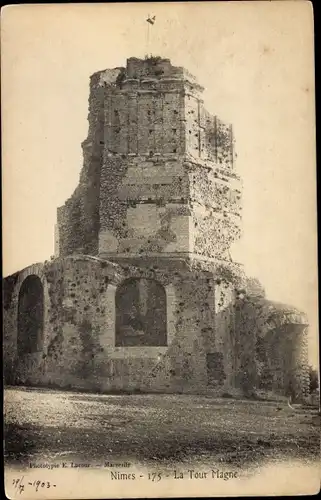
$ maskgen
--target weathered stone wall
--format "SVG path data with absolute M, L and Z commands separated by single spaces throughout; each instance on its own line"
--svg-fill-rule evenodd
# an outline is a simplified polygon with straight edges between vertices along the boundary
M 131 266 L 121 267 L 103 260 L 84 256 L 57 259 L 37 267 L 31 266 L 6 282 L 7 305 L 5 323 L 6 380 L 9 383 L 65 387 L 96 390 L 193 390 L 206 384 L 206 373 L 202 371 L 204 352 L 198 324 L 203 321 L 206 326 L 213 318 L 203 318 L 203 312 L 199 310 L 199 303 L 204 300 L 207 292 L 202 285 L 204 278 L 185 268 L 171 276 L 163 270 L 136 269 Z M 153 345 L 117 347 L 115 334 L 116 316 L 116 290 L 127 278 L 142 278 L 146 280 L 153 280 L 163 286 L 166 297 L 166 346 Z M 42 344 L 39 352 L 19 356 L 17 348 L 17 314 L 19 290 L 26 276 L 40 276 L 46 291 L 44 299 L 45 313 Z M 150 304 L 150 314 L 155 308 L 155 304 Z M 200 286 L 194 287 L 197 280 Z
M 277 328 L 270 330 L 263 338 L 259 337 L 261 341 L 259 345 L 261 351 L 257 354 L 261 363 L 259 368 L 260 384 L 262 388 L 268 389 L 283 393 L 293 399 L 307 398 L 309 393 L 309 368 L 307 352 L 307 327 L 303 324 L 285 324 Z
M 213 167 L 208 162 L 208 166 L 194 164 L 190 166 L 191 173 L 189 174 L 190 186 L 190 199 L 192 219 L 192 227 L 194 243 L 193 250 L 195 254 L 201 255 L 207 257 L 229 260 L 229 250 L 232 244 L 241 237 L 241 184 L 239 179 L 235 173 L 229 173 Z
M 7 277 L 3 281 L 3 352 L 4 378 L 6 383 L 11 384 L 15 382 L 15 374 L 16 344 L 16 337 L 15 333 L 17 326 L 17 302 L 16 289 L 19 278 L 19 272 Z
M 184 107 L 183 98 L 181 94 L 182 82 L 175 82 L 167 81 L 156 79 L 150 79 L 143 81 L 138 81 L 135 87 L 132 81 L 126 86 L 123 82 L 120 86 L 105 85 L 105 120 L 104 137 L 107 151 L 114 154 L 151 155 L 184 154 L 185 145 L 184 136 Z
M 4 329 L 5 383 L 14 383 L 105 391 L 123 390 L 203 392 L 210 390 L 220 394 L 236 389 L 248 396 L 261 389 L 287 395 L 306 396 L 307 381 L 306 319 L 297 312 L 278 307 L 263 298 L 236 291 L 244 281 L 241 270 L 236 267 L 197 261 L 172 261 L 172 269 L 168 264 L 168 259 L 148 258 L 141 267 L 129 265 L 125 257 L 121 265 L 93 257 L 73 256 L 31 266 L 5 280 Z M 42 339 L 36 352 L 20 353 L 17 348 L 19 293 L 26 279 L 33 276 L 39 277 L 43 286 L 44 316 Z M 124 322 L 145 336 L 143 342 L 118 343 L 116 335 L 118 312 L 131 320 Z M 124 304 L 116 298 L 128 280 L 137 280 L 135 286 L 143 289 Z M 158 313 L 162 316 L 155 326 L 154 319 Z M 146 294 L 144 283 L 150 284 L 150 291 Z M 128 312 L 126 303 L 134 306 Z
M 118 156 L 106 156 L 101 178 L 100 222 L 99 251 L 101 256 L 109 257 L 115 254 L 144 255 L 166 253 L 193 253 L 213 258 L 229 259 L 228 251 L 232 243 L 241 236 L 241 188 L 238 176 L 176 159 L 166 160 L 159 158 L 137 157 L 129 161 Z
M 272 302 L 259 295 L 247 294 L 244 290 L 239 293 L 236 303 L 235 319 L 236 323 L 236 383 L 245 393 L 254 394 L 257 390 L 268 391 L 303 400 L 308 396 L 309 376 L 309 369 L 307 343 L 308 339 L 308 320 L 304 314 L 294 308 L 285 305 Z
M 215 337 L 214 335 L 215 344 L 214 348 L 215 352 L 221 353 L 225 368 L 224 379 L 222 373 L 222 378 L 224 381 L 224 387 L 227 391 L 231 387 L 235 387 L 236 359 L 236 347 L 235 343 L 236 335 L 235 312 L 234 308 L 235 304 L 235 283 L 227 280 L 218 275 L 215 281 Z
M 213 162 L 220 167 L 228 170 L 233 169 L 235 158 L 235 152 L 233 131 L 231 125 L 225 123 L 216 116 L 212 116 L 205 108 L 199 92 L 195 94 L 195 90 L 187 89 L 185 96 L 184 107 L 185 114 L 186 150 L 187 155 L 192 157 L 197 160 L 201 159 L 207 161 Z
M 101 180 L 101 219 L 99 243 L 99 252 L 101 256 L 109 257 L 115 254 L 125 254 L 129 256 L 191 251 L 191 217 L 190 210 L 187 204 L 188 194 L 188 179 L 183 167 L 182 162 L 138 157 L 128 165 L 128 161 L 116 156 L 108 156 L 104 165 Z

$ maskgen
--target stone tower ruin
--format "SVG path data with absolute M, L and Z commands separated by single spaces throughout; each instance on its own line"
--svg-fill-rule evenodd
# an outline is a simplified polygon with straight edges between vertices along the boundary
M 237 390 L 249 395 L 259 388 L 303 397 L 307 390 L 307 318 L 300 311 L 267 301 L 261 284 L 245 276 L 242 266 L 231 259 L 230 246 L 241 236 L 241 207 L 242 183 L 236 171 L 233 128 L 207 111 L 202 100 L 203 88 L 185 68 L 173 66 L 168 59 L 152 57 L 144 59 L 128 58 L 126 67 L 100 71 L 91 76 L 90 84 L 88 136 L 82 145 L 84 158 L 79 184 L 72 195 L 58 211 L 56 234 L 56 255 L 52 261 L 31 266 L 7 279 L 7 324 L 15 334 L 8 334 L 7 372 L 15 383 L 42 384 L 93 390 L 120 390 L 204 392 L 209 390 L 220 393 Z M 38 316 L 24 327 L 23 316 L 25 296 L 38 297 Z M 28 328 L 33 330 L 33 345 L 17 351 L 17 345 L 24 346 Z

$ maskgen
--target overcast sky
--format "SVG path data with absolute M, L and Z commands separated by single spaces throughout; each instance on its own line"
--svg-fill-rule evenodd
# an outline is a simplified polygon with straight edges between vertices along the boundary
M 97 70 L 125 65 L 128 57 L 144 57 L 146 52 L 170 58 L 173 64 L 186 67 L 206 88 L 204 96 L 208 110 L 234 125 L 238 158 L 236 167 L 244 182 L 243 215 L 244 237 L 232 254 L 243 263 L 248 274 L 259 278 L 265 286 L 269 298 L 291 304 L 307 312 L 310 318 L 313 362 L 317 360 L 315 341 L 317 337 L 316 252 L 316 223 L 313 40 L 312 12 L 308 2 L 243 2 L 201 3 L 195 4 L 122 4 L 17 6 L 6 9 L 2 14 L 3 176 L 4 275 L 10 274 L 31 264 L 47 259 L 53 254 L 56 207 L 62 205 L 76 187 L 82 163 L 81 141 L 87 136 L 89 76 Z M 150 44 L 147 48 L 147 14 L 156 15 L 156 23 L 150 30 Z

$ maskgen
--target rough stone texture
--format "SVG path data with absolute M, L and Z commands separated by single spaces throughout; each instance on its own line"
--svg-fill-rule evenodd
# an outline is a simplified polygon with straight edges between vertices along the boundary
M 241 235 L 241 207 L 242 183 L 235 170 L 234 141 L 232 127 L 206 111 L 201 97 L 203 89 L 184 68 L 172 66 L 169 60 L 157 58 L 143 60 L 129 58 L 126 67 L 100 71 L 92 75 L 90 82 L 88 138 L 82 143 L 84 160 L 79 183 L 71 198 L 59 209 L 55 234 L 55 257 L 52 261 L 31 266 L 4 279 L 4 353 L 6 382 L 104 391 L 127 390 L 228 393 L 237 390 L 250 397 L 258 390 L 273 391 L 301 399 L 306 397 L 308 384 L 307 339 L 307 318 L 295 309 L 269 302 L 259 281 L 245 277 L 242 266 L 230 260 L 230 245 Z M 36 300 L 20 291 L 27 290 L 28 283 L 38 283 L 39 309 Z M 28 325 L 35 329 L 33 344 L 25 340 Z M 22 304 L 32 304 L 39 313 L 30 316 Z

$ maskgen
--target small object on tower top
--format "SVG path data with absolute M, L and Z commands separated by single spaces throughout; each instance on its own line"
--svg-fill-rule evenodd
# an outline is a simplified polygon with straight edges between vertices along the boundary
M 148 18 L 146 20 L 149 24 L 153 25 L 155 23 L 156 17 L 157 16 L 150 17 L 149 15 Z

